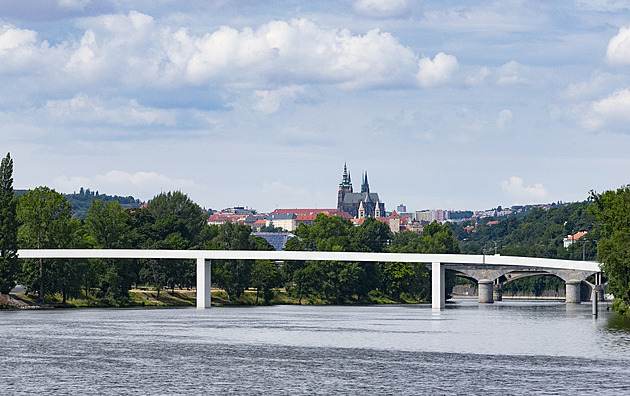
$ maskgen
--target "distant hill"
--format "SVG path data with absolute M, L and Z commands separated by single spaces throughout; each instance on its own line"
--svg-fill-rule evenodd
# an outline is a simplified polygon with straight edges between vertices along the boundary
M 95 192 L 88 189 L 81 188 L 78 193 L 67 194 L 63 194 L 71 205 L 73 209 L 72 210 L 74 217 L 82 219 L 86 217 L 87 211 L 93 199 L 94 200 L 101 200 L 105 202 L 116 201 L 125 209 L 133 208 L 137 208 L 143 205 L 143 202 L 131 196 L 124 197 L 115 195 L 100 194 L 98 191 Z M 15 194 L 19 196 L 27 193 L 29 190 L 15 190 Z

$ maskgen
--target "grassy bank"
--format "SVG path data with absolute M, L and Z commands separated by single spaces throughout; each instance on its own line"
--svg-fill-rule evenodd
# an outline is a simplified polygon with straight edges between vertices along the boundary
M 129 300 L 123 303 L 97 298 L 92 295 L 75 298 L 69 298 L 64 304 L 60 295 L 46 296 L 45 304 L 41 305 L 37 303 L 37 294 L 11 294 L 9 299 L 4 304 L 0 304 L 0 309 L 51 308 L 81 308 L 90 307 L 94 308 L 123 307 L 196 307 L 196 290 L 177 289 L 172 293 L 165 290 L 158 291 L 145 289 L 132 289 L 129 293 Z M 238 300 L 230 301 L 225 291 L 214 288 L 211 292 L 212 300 L 212 306 L 252 306 L 265 304 L 261 296 L 257 302 L 255 290 L 247 290 Z M 271 305 L 325 305 L 330 303 L 325 300 L 313 297 L 305 297 L 300 300 L 290 295 L 282 289 L 275 291 Z M 365 300 L 347 300 L 340 303 L 349 305 L 362 304 L 382 304 L 415 303 L 419 301 L 395 301 L 380 293 L 372 292 Z

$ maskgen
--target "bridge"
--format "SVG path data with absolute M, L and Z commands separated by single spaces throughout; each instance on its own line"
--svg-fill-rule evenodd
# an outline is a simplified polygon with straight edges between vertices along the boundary
M 445 306 L 445 269 L 455 270 L 462 275 L 476 280 L 478 284 L 478 300 L 481 304 L 494 302 L 493 291 L 498 280 L 513 272 L 546 273 L 556 275 L 566 282 L 566 303 L 579 303 L 581 285 L 590 275 L 598 274 L 596 284 L 601 283 L 601 271 L 598 262 L 492 255 L 433 254 L 398 253 L 335 252 L 291 251 L 198 250 L 86 249 L 19 249 L 18 258 L 43 258 L 83 259 L 96 258 L 125 259 L 196 259 L 197 308 L 209 308 L 211 304 L 211 260 L 264 259 L 278 261 L 324 261 L 429 263 L 432 275 L 432 308 L 442 310 Z

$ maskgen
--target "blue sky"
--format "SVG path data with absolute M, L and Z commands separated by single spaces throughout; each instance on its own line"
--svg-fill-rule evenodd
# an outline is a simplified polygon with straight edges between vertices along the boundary
M 584 200 L 592 188 L 598 192 L 630 183 L 630 9 L 625 1 L 413 1 L 409 0 L 295 1 L 177 1 L 3 0 L 0 5 L 0 152 L 13 155 L 15 188 L 51 187 L 62 192 L 78 191 L 81 187 L 148 200 L 162 191 L 181 190 L 202 206 L 216 209 L 243 204 L 265 212 L 279 208 L 333 208 L 345 161 L 358 188 L 363 170 L 368 172 L 372 191 L 378 192 L 389 210 L 402 203 L 410 209 L 481 209 L 518 204 Z

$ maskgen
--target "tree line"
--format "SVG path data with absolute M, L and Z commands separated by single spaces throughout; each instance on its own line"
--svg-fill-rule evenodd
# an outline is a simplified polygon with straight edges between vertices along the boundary
M 185 194 L 180 191 L 161 193 L 149 201 L 145 208 L 124 209 L 118 202 L 92 199 L 84 218 L 75 218 L 66 196 L 47 187 L 38 187 L 16 198 L 12 185 L 13 162 L 8 154 L 2 161 L 0 207 L 2 260 L 0 266 L 0 293 L 7 293 L 18 283 L 23 285 L 43 303 L 46 295 L 60 294 L 64 304 L 68 298 L 83 295 L 96 297 L 115 305 L 125 304 L 129 298 L 129 291 L 133 286 L 144 285 L 154 288 L 158 293 L 163 289 L 192 288 L 195 284 L 195 262 L 191 260 L 137 259 L 17 259 L 17 248 L 45 249 L 74 248 L 123 249 L 174 249 L 273 250 L 265 239 L 251 235 L 251 228 L 243 224 L 208 225 L 205 212 Z M 212 260 L 212 286 L 224 289 L 230 300 L 237 301 L 248 288 L 254 288 L 264 302 L 272 300 L 275 288 L 284 287 L 292 296 L 334 303 L 353 301 L 367 301 L 377 295 L 400 301 L 425 299 L 429 294 L 429 273 L 426 265 L 402 263 L 292 262 L 280 266 L 269 260 Z M 422 235 L 410 232 L 393 234 L 387 225 L 374 219 L 368 219 L 358 228 L 346 219 L 319 214 L 311 227 L 301 224 L 285 249 L 294 250 L 443 253 L 458 253 L 457 241 L 448 226 L 430 224 Z
M 112 259 L 27 259 L 17 260 L 18 248 L 186 249 L 273 250 L 265 239 L 252 236 L 250 227 L 240 224 L 208 225 L 204 211 L 185 194 L 179 191 L 158 194 L 143 208 L 125 209 L 116 201 L 92 200 L 83 220 L 72 216 L 72 207 L 65 196 L 47 187 L 38 187 L 16 198 L 13 188 L 13 161 L 8 153 L 0 165 L 0 293 L 6 294 L 19 282 L 43 301 L 44 296 L 59 293 L 63 300 L 83 294 L 97 297 L 115 304 L 125 304 L 132 286 L 147 285 L 159 292 L 164 289 L 191 288 L 195 283 L 195 262 L 145 259 L 116 260 Z M 358 228 L 344 218 L 318 215 L 312 226 L 300 225 L 285 250 L 432 253 L 494 254 L 495 247 L 500 254 L 538 257 L 601 260 L 609 291 L 617 298 L 613 308 L 619 312 L 628 312 L 630 304 L 630 186 L 623 186 L 615 191 L 591 192 L 590 201 L 553 208 L 547 211 L 536 209 L 523 218 L 510 218 L 491 225 L 485 220 L 476 225 L 474 233 L 465 228 L 468 224 L 451 225 L 427 224 L 422 234 L 406 231 L 393 234 L 387 225 L 370 217 Z M 253 288 L 266 303 L 272 299 L 276 288 L 283 287 L 295 298 L 334 303 L 383 300 L 414 301 L 430 298 L 430 274 L 426 265 L 409 263 L 370 263 L 311 261 L 299 262 L 289 261 L 280 266 L 268 260 L 213 260 L 212 285 L 225 290 L 230 300 L 237 301 L 248 288 Z M 562 245 L 563 237 L 578 231 L 590 231 L 587 240 L 566 249 Z M 523 281 L 522 287 L 536 291 L 559 286 L 532 280 Z M 455 282 L 454 273 L 447 271 L 447 292 Z

